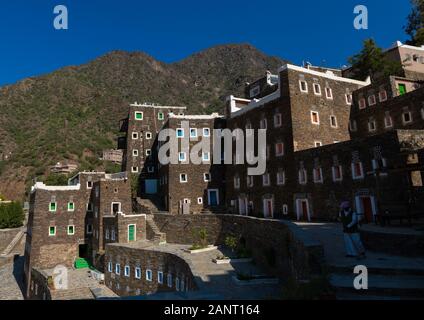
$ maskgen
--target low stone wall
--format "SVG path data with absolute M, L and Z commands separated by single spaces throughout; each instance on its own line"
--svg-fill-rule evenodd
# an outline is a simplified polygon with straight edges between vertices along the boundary
M 307 279 L 313 274 L 321 274 L 324 261 L 323 248 L 321 244 L 313 240 L 302 230 L 290 222 L 233 215 L 181 215 L 155 214 L 154 219 L 160 231 L 166 233 L 167 243 L 190 244 L 196 242 L 198 230 L 205 229 L 209 244 L 219 245 L 224 244 L 226 236 L 237 236 L 250 252 L 254 260 L 259 264 L 269 273 L 286 280 L 288 276 L 293 276 L 297 279 Z
M 13 239 L 19 232 L 23 228 L 15 228 L 13 229 L 0 229 L 0 254 L 6 248 Z

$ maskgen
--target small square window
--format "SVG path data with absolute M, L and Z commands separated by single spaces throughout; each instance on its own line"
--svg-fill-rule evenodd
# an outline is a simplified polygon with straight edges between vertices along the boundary
M 136 111 L 135 114 L 135 120 L 143 120 L 143 112 Z
M 146 149 L 145 152 L 146 156 L 150 156 L 152 154 L 152 150 L 150 149 Z
M 278 114 L 275 114 L 274 117 L 274 127 L 277 128 L 282 126 L 282 116 L 279 112 Z
M 379 93 L 379 101 L 382 102 L 386 101 L 387 99 L 387 91 L 385 90 L 381 90 Z
M 317 95 L 319 95 L 320 97 L 321 93 L 321 88 L 320 84 L 316 83 L 314 83 L 313 86 L 314 90 L 314 94 Z
M 211 174 L 209 173 L 204 173 L 204 181 L 206 182 L 210 182 L 211 180 Z
M 385 128 L 389 128 L 393 127 L 393 123 L 392 118 L 390 115 L 386 115 L 384 119 L 385 124 Z
M 210 129 L 208 128 L 203 128 L 203 137 L 210 137 Z
M 270 177 L 269 173 L 267 173 L 262 176 L 263 180 L 263 186 L 269 186 L 270 184 Z
M 346 103 L 347 105 L 351 105 L 352 103 L 352 95 L 350 94 L 345 94 Z
M 203 198 L 202 197 L 198 197 L 197 199 L 197 203 L 199 204 L 203 204 Z
M 368 102 L 369 106 L 372 106 L 376 104 L 376 99 L 375 95 L 372 95 L 368 97 Z
M 181 174 L 180 175 L 180 183 L 187 183 L 188 179 L 187 174 L 183 173 Z
M 146 132 L 145 137 L 146 135 L 146 140 L 148 140 L 152 139 L 152 133 L 150 132 Z
M 56 212 L 57 208 L 57 206 L 56 202 L 51 202 L 49 205 L 49 211 L 52 212 Z
M 180 128 L 179 127 L 176 131 L 176 137 L 179 138 L 184 138 L 184 129 Z
M 55 236 L 56 234 L 56 227 L 54 226 L 50 226 L 49 229 L 49 236 Z
M 164 120 L 164 113 L 163 112 L 159 112 L 158 115 L 158 120 L 162 120 L 160 121 Z
M 74 235 L 75 233 L 75 227 L 73 225 L 69 225 L 67 229 L 67 234 L 70 235 Z
M 311 120 L 312 124 L 316 124 L 318 125 L 320 124 L 319 117 L 319 113 L 315 111 L 311 111 Z
M 140 267 L 136 267 L 135 270 L 135 278 L 137 279 L 141 279 L 141 269 Z
M 197 129 L 195 128 L 190 128 L 190 137 L 193 138 L 197 138 Z
M 152 281 L 153 277 L 152 276 L 152 270 L 148 270 L 150 269 L 146 270 L 146 280 L 148 281 Z
M 71 212 L 75 210 L 75 207 L 74 202 L 68 202 L 68 211 L 72 211 Z
M 377 127 L 376 129 L 376 121 L 374 120 L 369 120 L 368 124 L 368 128 L 370 132 L 376 131 Z
M 127 277 L 131 276 L 130 275 L 130 266 L 126 265 L 124 268 L 124 275 Z
M 300 80 L 299 83 L 300 91 L 304 93 L 308 93 L 308 85 L 306 81 L 304 81 Z
M 284 156 L 284 144 L 282 143 L 276 143 L 275 148 L 275 152 L 277 157 Z
M 403 122 L 404 124 L 408 124 L 412 122 L 412 117 L 411 112 L 407 111 L 408 112 L 404 112 L 402 116 Z
M 202 160 L 207 162 L 210 161 L 210 153 L 208 152 L 203 152 L 202 155 Z
M 138 173 L 138 171 L 139 171 L 137 166 L 133 166 L 131 169 L 132 173 Z
M 179 152 L 179 161 L 184 162 L 186 161 L 186 153 L 184 152 Z
M 93 185 L 93 182 L 91 181 L 87 181 L 87 189 L 92 189 Z
M 155 167 L 153 166 L 148 166 L 147 169 L 148 173 L 154 173 L 155 171 Z
M 359 101 L 359 109 L 365 109 L 366 107 L 366 102 L 365 98 L 361 98 Z
M 314 145 L 316 148 L 318 147 L 321 147 L 322 146 L 322 142 L 320 141 L 316 141 L 315 140 Z
M 138 139 L 139 135 L 138 136 L 138 132 L 133 132 L 132 135 L 132 139 L 134 140 Z
M 133 152 L 133 156 L 136 157 L 139 155 L 139 151 L 136 149 L 134 149 Z

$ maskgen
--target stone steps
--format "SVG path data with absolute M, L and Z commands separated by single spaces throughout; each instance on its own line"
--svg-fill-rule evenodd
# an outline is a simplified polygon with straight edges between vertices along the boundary
M 153 215 L 147 215 L 146 218 L 147 227 L 150 228 L 153 234 L 153 242 L 160 244 L 165 243 L 166 243 L 166 234 L 160 231 L 155 222 L 154 219 Z
M 26 231 L 26 227 L 25 229 L 20 230 L 15 236 L 5 249 L 1 254 L 1 256 L 8 256 L 16 246 L 21 240 L 24 235 Z

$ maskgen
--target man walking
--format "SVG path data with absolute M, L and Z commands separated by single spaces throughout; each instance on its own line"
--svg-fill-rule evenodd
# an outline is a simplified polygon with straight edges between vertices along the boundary
M 359 259 L 365 258 L 365 249 L 360 238 L 359 227 L 359 223 L 361 219 L 361 215 L 354 211 L 352 209 L 349 201 L 344 201 L 341 205 L 340 217 L 343 225 L 344 241 L 345 242 L 346 254 L 347 257 L 355 257 Z

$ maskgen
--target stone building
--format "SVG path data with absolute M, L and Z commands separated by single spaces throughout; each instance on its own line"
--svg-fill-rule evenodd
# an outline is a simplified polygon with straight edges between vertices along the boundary
M 117 164 L 122 164 L 123 155 L 123 151 L 119 149 L 112 149 L 108 150 L 105 150 L 103 151 L 101 160 L 113 162 Z

